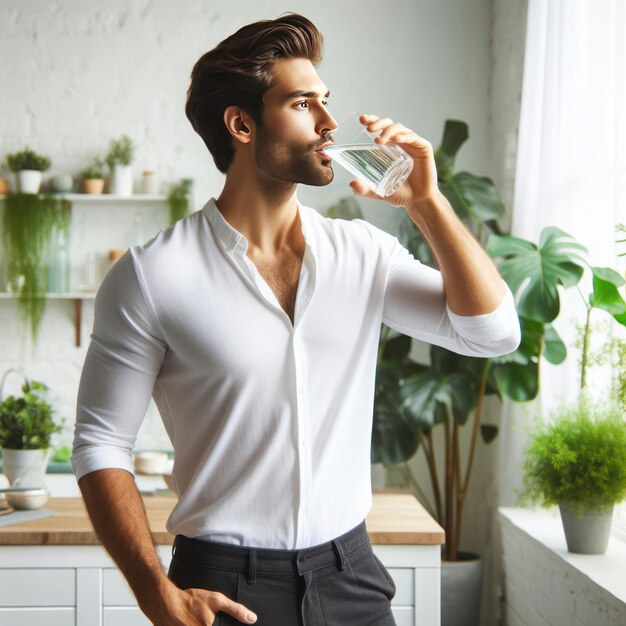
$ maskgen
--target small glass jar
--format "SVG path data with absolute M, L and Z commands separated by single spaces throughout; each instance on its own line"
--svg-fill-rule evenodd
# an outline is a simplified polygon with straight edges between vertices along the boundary
M 154 171 L 150 170 L 144 170 L 142 177 L 142 193 L 147 194 L 154 195 L 159 193 L 159 185 L 158 180 Z

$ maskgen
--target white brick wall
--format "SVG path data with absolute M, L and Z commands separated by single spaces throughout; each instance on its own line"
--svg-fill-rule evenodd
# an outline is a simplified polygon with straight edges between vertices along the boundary
M 110 139 L 127 132 L 139 145 L 133 172 L 138 185 L 142 169 L 156 169 L 164 191 L 168 182 L 191 176 L 196 182 L 194 209 L 200 208 L 210 195 L 219 195 L 224 182 L 205 147 L 184 116 L 184 98 L 192 66 L 200 55 L 247 22 L 277 17 L 286 10 L 300 12 L 314 20 L 326 38 L 326 55 L 317 71 L 333 92 L 334 112 L 338 119 L 355 109 L 400 119 L 437 144 L 445 117 L 457 116 L 470 122 L 474 134 L 459 163 L 480 172 L 488 171 L 488 124 L 489 0 L 471 0 L 460 5 L 454 0 L 432 3 L 397 0 L 383 19 L 372 19 L 382 8 L 375 0 L 309 3 L 297 0 L 286 6 L 278 0 L 231 5 L 199 0 L 170 1 L 82 0 L 3 0 L 0 6 L 0 83 L 2 87 L 2 114 L 0 118 L 0 157 L 28 146 L 51 157 L 54 164 L 44 178 L 61 173 L 77 174 L 96 153 L 105 153 Z M 72 422 L 77 388 L 93 316 L 93 302 L 83 304 L 83 348 L 73 348 L 72 305 L 67 302 L 48 302 L 39 345 L 33 350 L 17 317 L 15 302 L 0 301 L 0 373 L 16 364 L 24 366 L 32 377 L 49 383 L 58 411 Z M 334 184 L 326 188 L 298 187 L 298 198 L 304 203 L 322 210 L 343 196 L 351 194 L 348 176 L 338 172 Z M 370 200 L 362 202 L 369 220 L 393 232 L 402 211 Z M 157 415 L 149 414 L 139 437 L 138 446 L 169 445 Z M 124 247 L 134 211 L 126 228 L 94 225 L 88 216 L 81 224 L 85 230 L 73 233 L 74 243 L 95 229 L 106 238 L 117 234 Z M 62 438 L 71 441 L 71 428 Z M 0 171 L 12 181 L 9 171 Z
M 505 596 L 507 626 L 624 626 L 626 622 L 626 605 L 623 584 L 626 567 L 624 561 L 626 546 L 613 537 L 605 557 L 573 555 L 567 552 L 558 510 L 532 512 L 504 508 L 500 518 L 504 556 Z M 597 569 L 603 569 L 601 577 L 594 575 Z M 622 590 L 619 598 L 614 594 L 615 588 Z

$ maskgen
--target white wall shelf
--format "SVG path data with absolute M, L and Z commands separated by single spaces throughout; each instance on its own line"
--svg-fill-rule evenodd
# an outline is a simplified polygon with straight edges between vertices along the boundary
M 48 194 L 60 197 L 72 202 L 106 203 L 111 201 L 118 202 L 143 202 L 166 201 L 168 197 L 164 194 L 135 194 L 128 196 L 124 196 L 106 193 L 100 194 L 68 193 L 50 193 Z M 0 194 L 0 200 L 5 198 L 7 194 Z
M 81 347 L 82 306 L 83 300 L 94 300 L 96 295 L 94 292 L 78 292 L 76 293 L 47 293 L 43 294 L 46 299 L 57 300 L 68 300 L 73 302 L 74 314 L 75 340 L 75 347 Z M 0 299 L 9 300 L 17 300 L 18 296 L 14 293 L 0 292 Z

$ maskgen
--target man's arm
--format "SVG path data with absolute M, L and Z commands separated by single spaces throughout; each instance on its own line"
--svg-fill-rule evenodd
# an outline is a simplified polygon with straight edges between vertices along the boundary
M 204 626 L 212 624 L 218 611 L 228 613 L 243 623 L 254 623 L 255 619 L 246 619 L 249 612 L 244 606 L 231 600 L 221 593 L 197 589 L 182 590 L 169 580 L 162 567 L 150 532 L 143 501 L 131 474 L 120 468 L 98 470 L 84 475 L 78 482 L 89 516 L 99 540 L 109 553 L 125 577 L 137 599 L 140 609 L 156 626 Z
M 451 310 L 458 315 L 471 316 L 489 313 L 495 310 L 503 300 L 506 290 L 504 282 L 492 260 L 479 243 L 456 215 L 445 196 L 438 191 L 434 195 L 407 208 L 408 215 L 423 234 L 433 252 L 443 277 L 446 299 Z
M 446 299 L 452 313 L 465 316 L 475 316 L 493 312 L 501 304 L 506 293 L 505 284 L 491 259 L 469 231 L 458 218 L 447 200 L 439 190 L 433 147 L 430 143 L 405 126 L 390 119 L 364 114 L 359 117 L 369 132 L 382 131 L 375 141 L 380 145 L 392 142 L 401 146 L 414 160 L 414 166 L 406 182 L 390 196 L 385 198 L 380 197 L 360 181 L 351 181 L 352 190 L 359 195 L 385 201 L 391 205 L 404 207 L 411 219 L 424 235 L 434 254 L 443 277 Z

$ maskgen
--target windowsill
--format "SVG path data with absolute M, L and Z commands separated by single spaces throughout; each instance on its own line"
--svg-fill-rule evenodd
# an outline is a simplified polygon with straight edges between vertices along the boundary
M 610 536 L 607 552 L 603 555 L 582 555 L 568 552 L 564 533 L 558 508 L 531 510 L 502 507 L 498 509 L 501 517 L 517 529 L 524 533 L 551 554 L 560 558 L 572 568 L 583 574 L 591 581 L 615 597 L 626 606 L 626 587 L 623 583 L 626 579 L 626 543 L 614 535 Z

